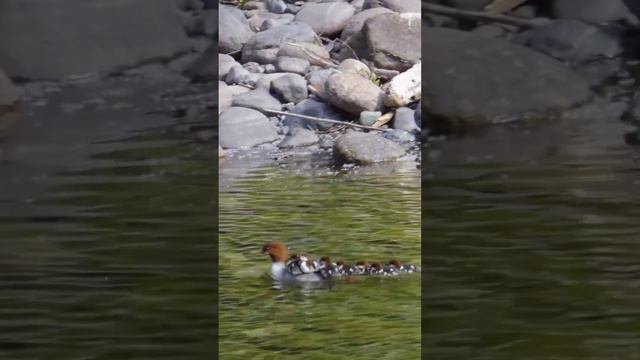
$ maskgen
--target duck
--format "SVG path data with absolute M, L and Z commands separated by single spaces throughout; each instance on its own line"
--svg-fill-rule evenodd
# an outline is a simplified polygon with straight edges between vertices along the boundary
M 325 280 L 331 277 L 326 271 L 322 271 L 319 263 L 306 254 L 294 254 L 290 256 L 288 248 L 282 242 L 276 241 L 264 245 L 262 249 L 262 254 L 268 254 L 272 261 L 270 272 L 271 277 L 275 280 L 286 282 L 317 282 Z
M 400 263 L 397 259 L 391 259 L 387 265 L 391 268 L 393 268 L 398 271 L 402 272 L 411 273 L 416 272 L 420 269 L 415 265 L 409 264 L 404 264 Z

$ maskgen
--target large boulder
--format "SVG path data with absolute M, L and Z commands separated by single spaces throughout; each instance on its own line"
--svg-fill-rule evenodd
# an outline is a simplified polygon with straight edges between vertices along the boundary
M 255 110 L 241 107 L 231 107 L 223 111 L 219 116 L 219 143 L 223 148 L 228 149 L 250 147 L 265 143 L 274 141 L 279 138 L 276 127 L 269 120 L 265 115 Z
M 332 2 L 328 3 L 306 3 L 296 15 L 295 20 L 309 24 L 317 34 L 324 36 L 333 36 L 340 33 L 344 29 L 348 22 L 355 12 L 355 8 L 347 3 L 339 2 Z
M 527 48 L 504 40 L 488 38 L 471 33 L 448 29 L 429 28 L 422 40 L 422 51 L 429 55 L 422 62 L 422 77 L 425 82 L 425 93 L 421 95 L 429 114 L 428 118 L 435 121 L 434 125 L 445 130 L 458 130 L 462 128 L 521 118 L 530 115 L 543 115 L 566 109 L 589 99 L 591 94 L 587 82 L 554 59 Z
M 0 68 L 0 116 L 9 111 L 14 107 L 18 100 L 18 94 L 16 89 L 10 79 L 9 79 Z
M 291 22 L 293 23 L 273 27 L 265 31 L 257 33 L 250 38 L 243 48 L 242 53 L 242 63 L 254 61 L 260 63 L 273 63 L 276 59 L 279 48 L 281 44 L 290 42 L 293 43 L 315 43 L 317 35 L 309 25 L 299 22 Z
M 341 40 L 346 45 L 339 44 L 338 59 L 355 58 L 355 57 L 364 58 L 368 57 L 368 49 L 364 35 L 362 31 L 365 21 L 371 18 L 382 14 L 392 12 L 388 8 L 380 7 L 371 8 L 358 13 L 350 19 L 341 34 Z
M 336 107 L 343 110 L 348 113 L 358 116 L 363 111 L 374 111 L 382 108 L 384 100 L 384 93 L 375 84 L 359 75 L 354 73 L 337 73 L 329 76 L 325 85 L 327 100 Z
M 388 14 L 382 14 L 371 18 L 365 21 L 364 30 L 368 49 L 376 66 L 380 68 L 403 71 L 408 69 L 421 60 L 421 48 L 420 44 L 421 34 L 421 17 L 420 13 L 407 13 L 403 14 L 392 13 Z
M 393 161 L 403 156 L 406 152 L 403 147 L 394 142 L 374 133 L 366 133 L 353 131 L 349 131 L 337 139 L 334 145 L 334 155 L 338 161 L 365 165 L 375 163 Z
M 2 2 L 0 14 L 0 64 L 9 76 L 33 79 L 59 79 L 79 74 L 114 71 L 154 59 L 170 58 L 190 50 L 192 45 L 188 40 L 174 0 L 155 0 L 152 6 L 145 0 L 112 1 L 96 0 L 64 0 L 30 1 L 8 0 Z
M 242 11 L 233 6 L 221 5 L 219 11 L 219 34 L 218 41 L 219 51 L 223 53 L 229 53 L 241 50 L 243 46 L 253 34 L 249 25 L 249 24 Z

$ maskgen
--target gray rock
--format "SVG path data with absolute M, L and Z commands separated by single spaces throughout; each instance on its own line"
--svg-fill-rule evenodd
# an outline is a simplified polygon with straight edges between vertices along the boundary
M 264 31 L 276 26 L 288 24 L 294 21 L 295 16 L 292 14 L 276 14 L 264 11 L 260 11 L 251 16 L 248 20 L 250 27 L 254 29 L 260 29 L 260 31 Z
M 289 102 L 298 103 L 304 100 L 308 97 L 307 82 L 302 76 L 295 74 L 287 74 L 276 79 L 271 82 L 271 90 L 281 99 L 285 102 Z
M 374 62 L 376 66 L 380 68 L 405 71 L 421 60 L 421 48 L 420 44 L 421 34 L 421 21 L 420 14 L 399 14 L 394 13 L 378 15 L 365 21 L 364 30 L 368 48 Z
M 309 61 L 299 58 L 293 57 L 281 56 L 277 58 L 275 65 L 277 71 L 293 73 L 297 74 L 304 75 L 308 72 L 310 65 Z
M 14 108 L 19 99 L 17 91 L 15 87 L 11 81 L 4 73 L 0 67 L 0 116 Z
M 572 62 L 581 62 L 598 59 L 604 57 L 609 58 L 613 58 L 622 54 L 623 48 L 619 38 L 601 30 L 598 26 L 591 25 L 580 21 L 569 19 L 555 20 L 520 35 L 517 41 L 523 43 L 531 48 L 560 60 Z
M 241 107 L 230 107 L 221 113 L 219 117 L 219 143 L 223 148 L 228 149 L 251 147 L 261 144 L 274 141 L 279 138 L 276 127 L 268 119 L 265 115 L 255 110 Z
M 284 1 L 282 0 L 266 0 L 265 2 L 267 10 L 273 13 L 279 14 L 283 14 L 287 9 L 287 7 Z
M 552 12 L 555 17 L 561 19 L 574 19 L 592 23 L 599 24 L 621 20 L 626 20 L 632 24 L 638 24 L 638 20 L 630 11 L 623 0 L 554 0 L 552 3 Z
M 241 65 L 236 62 L 234 58 L 229 55 L 225 54 L 218 54 L 218 75 L 220 79 L 225 79 L 230 69 L 235 65 Z M 208 68 L 212 68 L 210 61 L 207 65 Z M 212 50 L 215 51 L 215 44 L 212 44 Z
M 281 110 L 282 106 L 280 102 L 276 98 L 272 96 L 268 90 L 263 88 L 259 88 L 242 94 L 238 95 L 234 97 L 232 102 L 233 106 L 249 108 L 255 109 L 259 111 L 263 111 L 262 108 L 272 109 L 277 110 Z M 265 112 L 267 114 L 271 113 Z
M 150 7 L 148 1 L 138 0 L 111 2 L 92 0 L 50 0 L 43 2 L 3 1 L 0 14 L 0 63 L 8 76 L 32 79 L 62 79 L 74 75 L 115 71 L 154 59 L 169 59 L 190 50 L 191 45 L 183 28 L 183 21 L 176 10 L 175 0 L 157 0 Z
M 265 64 L 264 67 L 264 72 L 267 73 L 273 73 L 277 71 L 275 65 L 271 64 Z
M 325 85 L 327 96 L 327 100 L 333 105 L 351 114 L 358 116 L 363 111 L 373 111 L 381 109 L 384 101 L 384 93 L 374 84 L 370 81 L 356 74 L 350 73 L 337 73 L 329 76 Z
M 430 55 L 422 61 L 422 79 L 428 84 L 422 97 L 429 112 L 429 117 L 440 130 L 458 130 L 499 121 L 518 119 L 529 114 L 543 115 L 569 108 L 590 98 L 591 94 L 587 82 L 555 60 L 532 50 L 500 39 L 487 38 L 471 33 L 449 29 L 428 28 L 428 36 L 422 37 L 422 51 Z
M 353 59 L 345 59 L 339 64 L 338 69 L 339 71 L 352 73 L 357 74 L 361 76 L 366 79 L 371 80 L 372 76 L 371 72 L 368 66 L 360 61 Z
M 283 42 L 304 43 L 315 43 L 316 39 L 316 35 L 311 27 L 306 24 L 298 22 L 294 22 L 289 24 L 276 26 L 263 32 L 257 33 L 251 37 L 242 50 L 242 62 L 254 61 L 265 64 L 274 62 L 280 46 Z
M 299 43 L 297 44 L 282 44 L 277 54 L 278 57 L 284 56 L 304 59 L 308 61 L 313 65 L 322 66 L 326 66 L 331 63 L 329 54 L 325 48 L 316 44 L 308 43 Z
M 361 125 L 370 126 L 374 124 L 377 120 L 379 118 L 382 116 L 382 112 L 378 111 L 364 111 L 360 113 L 359 121 Z
M 366 9 L 380 7 L 384 7 L 400 13 L 406 12 L 410 12 L 421 13 L 421 0 L 366 0 L 363 5 L 363 9 Z
M 415 135 L 410 132 L 403 130 L 398 129 L 394 129 L 392 130 L 384 133 L 383 136 L 385 138 L 393 141 L 400 144 L 404 144 L 412 142 L 416 140 L 416 139 Z
M 368 58 L 368 48 L 366 43 L 366 39 L 362 30 L 364 24 L 367 19 L 386 13 L 390 13 L 392 11 L 383 7 L 377 7 L 362 11 L 351 18 L 341 34 L 341 38 L 346 45 L 338 44 L 337 57 L 340 60 L 357 57 L 360 58 Z
M 225 78 L 225 82 L 228 84 L 235 84 L 242 83 L 250 75 L 249 71 L 239 64 L 234 64 L 229 70 Z
M 374 133 L 365 133 L 353 131 L 349 131 L 337 139 L 334 145 L 334 155 L 338 161 L 365 165 L 375 163 L 393 161 L 403 156 L 406 152 L 404 148 L 394 142 Z
M 327 36 L 333 36 L 339 34 L 344 28 L 349 20 L 355 14 L 355 8 L 348 4 L 343 2 L 315 3 L 307 2 L 296 15 L 295 20 L 309 24 L 318 35 Z
M 221 5 L 219 9 L 219 35 L 218 42 L 219 52 L 224 53 L 229 53 L 241 50 L 248 41 L 254 35 L 242 11 L 232 6 Z
M 344 114 L 331 107 L 329 104 L 312 99 L 306 99 L 295 106 L 290 112 L 297 114 L 301 114 L 305 115 L 334 120 L 345 121 L 346 119 Z M 319 122 L 286 115 L 283 119 L 284 125 L 292 129 L 296 127 L 301 127 L 309 129 L 324 129 L 329 128 L 332 124 L 323 122 Z
M 319 138 L 313 130 L 312 130 L 297 127 L 292 129 L 291 134 L 284 138 L 284 140 L 277 147 L 284 148 L 290 148 L 297 147 L 314 145 L 319 143 Z
M 260 64 L 253 62 L 249 62 L 242 65 L 245 69 L 251 73 L 258 73 L 258 74 L 266 72 L 265 71 L 265 70 Z
M 420 128 L 416 124 L 414 110 L 406 107 L 401 107 L 396 110 L 393 121 L 393 128 L 411 133 L 416 133 L 420 131 Z
M 225 84 L 224 82 L 219 82 L 218 93 L 218 113 L 219 113 L 232 106 L 233 96 L 233 89 Z
M 307 75 L 306 79 L 308 83 L 313 88 L 312 93 L 313 93 L 322 99 L 327 99 L 327 96 L 325 86 L 327 80 L 330 75 L 334 73 L 334 71 L 330 69 L 320 69 L 309 72 Z
M 262 74 L 257 76 L 257 80 L 255 82 L 255 87 L 258 88 L 263 88 L 269 90 L 270 90 L 272 81 L 280 77 L 288 74 L 289 73 L 274 72 L 276 73 Z

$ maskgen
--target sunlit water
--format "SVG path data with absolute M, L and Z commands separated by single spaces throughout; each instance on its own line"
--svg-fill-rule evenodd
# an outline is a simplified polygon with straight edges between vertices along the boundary
M 150 88 L 137 84 L 115 82 L 67 88 L 27 103 L 14 128 L 2 135 L 0 174 L 0 359 L 178 359 L 213 358 L 215 351 L 215 233 L 215 145 L 196 142 L 189 127 L 206 125 L 207 119 L 175 120 L 168 116 L 144 114 L 157 108 L 162 86 Z
M 266 241 L 283 240 L 292 250 L 303 251 L 319 256 L 327 255 L 353 263 L 360 259 L 387 261 L 393 257 L 420 265 L 420 174 L 414 162 L 346 171 L 333 171 L 325 158 L 310 156 L 295 156 L 286 160 L 274 161 L 272 157 L 245 159 L 232 156 L 220 164 L 220 264 L 219 273 L 220 359 L 418 359 L 420 355 L 420 274 L 409 274 L 395 278 L 367 278 L 337 279 L 327 287 L 311 290 L 297 287 L 279 290 L 272 288 L 272 283 L 266 274 L 270 266 L 269 258 L 259 253 Z
M 423 329 L 428 358 L 442 359 L 639 359 L 640 355 L 640 188 L 639 150 L 624 143 L 625 126 L 617 119 L 590 120 L 579 119 L 512 131 L 496 129 L 485 134 L 431 144 L 426 157 L 423 184 L 424 227 L 429 235 L 425 240 L 425 307 L 423 311 L 427 326 Z

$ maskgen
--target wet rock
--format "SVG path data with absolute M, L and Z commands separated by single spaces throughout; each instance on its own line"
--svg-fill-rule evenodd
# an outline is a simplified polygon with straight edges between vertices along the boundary
M 280 45 L 285 42 L 300 43 L 315 43 L 316 35 L 311 27 L 304 23 L 294 22 L 289 24 L 276 26 L 263 32 L 257 33 L 251 37 L 242 50 L 242 62 L 246 62 L 253 61 L 264 64 L 269 63 L 273 63 L 276 59 L 276 54 L 278 53 Z
M 375 8 L 378 7 L 384 7 L 399 13 L 408 12 L 421 13 L 421 0 L 366 0 L 363 5 L 363 9 Z
M 421 60 L 421 48 L 420 44 L 421 34 L 421 19 L 420 14 L 409 13 L 405 14 L 399 14 L 393 13 L 376 16 L 365 21 L 364 30 L 369 51 L 376 66 L 380 68 L 402 71 L 405 71 Z
M 487 38 L 471 33 L 448 29 L 429 28 L 426 36 L 422 38 L 422 51 L 431 55 L 423 60 L 422 69 L 422 76 L 426 83 L 424 98 L 429 114 L 428 118 L 441 130 L 451 131 L 501 121 L 518 119 L 528 114 L 542 115 L 566 109 L 589 99 L 591 95 L 588 85 L 582 78 L 565 67 L 558 61 L 529 49 L 504 40 Z
M 301 114 L 311 116 L 328 119 L 341 121 L 345 121 L 345 115 L 332 107 L 329 104 L 312 99 L 306 99 L 295 106 L 290 112 L 297 114 Z M 283 119 L 283 124 L 291 129 L 297 127 L 301 127 L 309 129 L 326 129 L 334 124 L 323 122 L 319 122 L 287 115 Z
M 312 93 L 322 99 L 327 99 L 327 96 L 325 86 L 327 80 L 330 75 L 334 73 L 334 71 L 330 69 L 320 69 L 309 72 L 305 78 L 308 82 L 308 85 L 313 88 Z
M 291 129 L 291 134 L 285 137 L 285 138 L 277 147 L 284 148 L 290 148 L 297 147 L 314 145 L 320 142 L 319 138 L 316 134 L 315 131 L 298 127 Z
M 267 10 L 270 12 L 278 14 L 282 14 L 287 10 L 287 6 L 283 0 L 266 0 L 265 2 Z
M 295 20 L 311 25 L 310 26 L 318 35 L 331 37 L 340 33 L 344 28 L 349 20 L 355 14 L 355 9 L 347 3 L 341 2 L 317 3 L 307 2 L 296 15 Z
M 338 70 L 344 72 L 348 72 L 352 73 L 357 74 L 368 80 L 372 78 L 371 72 L 368 66 L 360 61 L 353 59 L 344 59 L 338 67 Z
M 228 84 L 235 84 L 242 83 L 251 73 L 241 65 L 236 63 L 236 64 L 232 65 L 227 74 L 224 81 Z
M 378 111 L 364 111 L 360 113 L 359 122 L 361 125 L 370 126 L 374 124 L 377 120 L 379 118 L 382 116 L 382 112 Z
M 259 111 L 264 111 L 263 108 L 278 110 L 281 110 L 282 106 L 279 100 L 272 96 L 270 92 L 266 89 L 262 88 L 257 88 L 257 89 L 249 91 L 245 93 L 238 95 L 234 97 L 232 102 L 233 106 L 249 108 L 255 109 Z M 270 114 L 266 112 L 264 113 Z
M 309 61 L 299 58 L 293 57 L 281 56 L 277 58 L 275 65 L 276 70 L 282 72 L 286 72 L 304 75 L 308 72 L 310 65 Z
M 307 82 L 302 76 L 295 74 L 287 74 L 276 79 L 271 82 L 271 88 L 272 92 L 285 102 L 289 102 L 298 103 L 304 100 L 308 97 Z
M 337 58 L 341 60 L 358 57 L 359 58 L 368 58 L 368 49 L 365 36 L 362 29 L 366 20 L 378 15 L 392 12 L 388 9 L 383 7 L 377 7 L 362 11 L 351 18 L 341 34 L 341 38 L 346 45 L 344 46 L 340 44 L 339 50 L 337 52 Z
M 226 149 L 232 149 L 248 147 L 252 147 L 261 144 L 274 141 L 279 138 L 276 128 L 265 115 L 255 110 L 241 107 L 231 107 L 222 112 L 219 117 L 219 144 Z
M 638 19 L 630 11 L 623 0 L 554 0 L 552 3 L 552 12 L 554 17 L 562 19 L 574 19 L 592 23 L 599 24 L 621 20 L 625 20 L 631 24 L 639 24 Z
M 107 5 L 102 1 L 72 0 L 52 0 L 43 2 L 27 2 L 15 1 L 3 2 L 0 18 L 0 63 L 8 76 L 32 79 L 62 79 L 73 75 L 114 71 L 154 59 L 168 59 L 191 50 L 191 45 L 183 28 L 183 21 L 176 10 L 175 0 L 157 0 L 150 7 L 148 1 L 138 0 L 111 2 Z
M 400 107 L 421 99 L 421 63 L 418 63 L 406 71 L 394 77 L 389 83 L 385 84 L 384 89 L 387 93 L 385 100 L 385 105 L 392 107 Z
M 406 107 L 401 107 L 396 110 L 393 120 L 393 129 L 403 130 L 410 133 L 416 133 L 420 131 L 420 128 L 416 124 L 414 110 Z
M 219 52 L 224 53 L 229 53 L 241 50 L 244 46 L 254 34 L 249 26 L 249 24 L 242 11 L 232 6 L 221 5 L 219 9 L 219 35 L 218 42 Z
M 17 90 L 14 86 L 10 79 L 5 75 L 1 68 L 0 70 L 0 115 L 2 115 L 9 111 L 13 109 L 18 101 L 18 95 Z
M 338 161 L 350 163 L 362 164 L 362 165 L 375 163 L 392 161 L 401 157 L 406 153 L 404 148 L 394 142 L 374 133 L 365 133 L 353 131 L 349 131 L 337 139 L 334 145 L 334 155 Z
M 377 86 L 370 81 L 356 74 L 350 73 L 337 73 L 329 76 L 325 85 L 327 96 L 327 100 L 333 105 L 351 114 L 358 116 L 363 111 L 373 111 L 381 109 L 383 104 L 384 94 Z
M 623 48 L 618 37 L 604 31 L 597 26 L 592 25 L 576 20 L 567 19 L 563 20 L 555 20 L 520 35 L 515 41 L 525 44 L 531 48 L 560 60 L 574 63 L 600 59 L 601 58 L 612 58 L 617 57 L 622 54 Z

